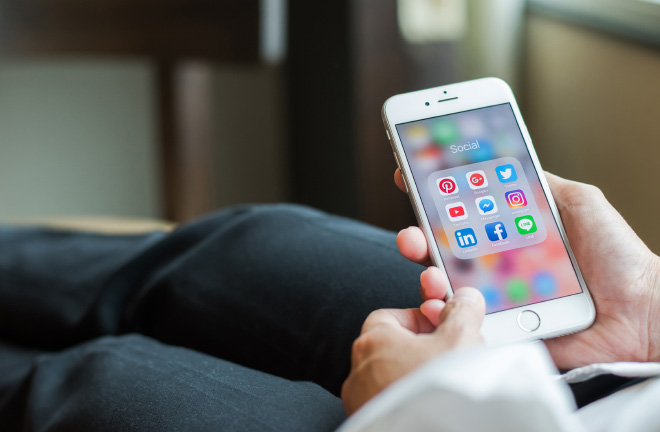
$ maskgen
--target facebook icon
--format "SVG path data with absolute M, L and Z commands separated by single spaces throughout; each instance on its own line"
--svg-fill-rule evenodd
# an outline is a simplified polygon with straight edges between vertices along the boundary
M 476 235 L 473 229 L 469 228 L 458 230 L 454 233 L 458 244 L 462 248 L 464 248 L 477 245 Z
M 500 241 L 506 239 L 508 235 L 504 226 L 502 222 L 496 222 L 485 225 L 485 229 L 489 240 L 494 241 Z

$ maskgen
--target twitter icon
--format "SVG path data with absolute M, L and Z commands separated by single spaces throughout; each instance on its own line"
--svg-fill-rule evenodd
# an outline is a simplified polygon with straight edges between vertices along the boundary
M 506 183 L 516 181 L 518 178 L 515 169 L 512 164 L 507 164 L 499 166 L 495 170 L 498 178 L 501 183 Z

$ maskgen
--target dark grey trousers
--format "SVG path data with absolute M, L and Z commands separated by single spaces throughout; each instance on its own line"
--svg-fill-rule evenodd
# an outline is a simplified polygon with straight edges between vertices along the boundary
M 406 261 L 397 252 L 393 233 L 295 205 L 236 207 L 183 226 L 171 234 L 157 233 L 135 236 L 113 236 L 68 233 L 42 229 L 0 228 L 0 431 L 198 431 L 331 431 L 344 421 L 343 407 L 337 396 L 349 369 L 351 345 L 369 311 L 384 307 L 415 307 L 419 305 L 418 280 L 422 267 Z

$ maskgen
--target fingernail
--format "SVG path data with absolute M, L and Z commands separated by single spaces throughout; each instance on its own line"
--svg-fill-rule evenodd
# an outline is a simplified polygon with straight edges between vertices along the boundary
M 471 301 L 477 303 L 481 302 L 482 295 L 479 291 L 474 288 L 466 287 L 457 290 L 454 294 L 454 299 L 463 299 Z

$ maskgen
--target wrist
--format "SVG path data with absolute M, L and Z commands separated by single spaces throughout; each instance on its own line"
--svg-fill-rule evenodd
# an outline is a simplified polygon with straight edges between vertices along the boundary
M 660 258 L 652 253 L 651 263 L 649 270 L 649 295 L 650 293 L 649 305 L 648 340 L 649 338 L 648 361 L 653 362 L 660 362 Z

